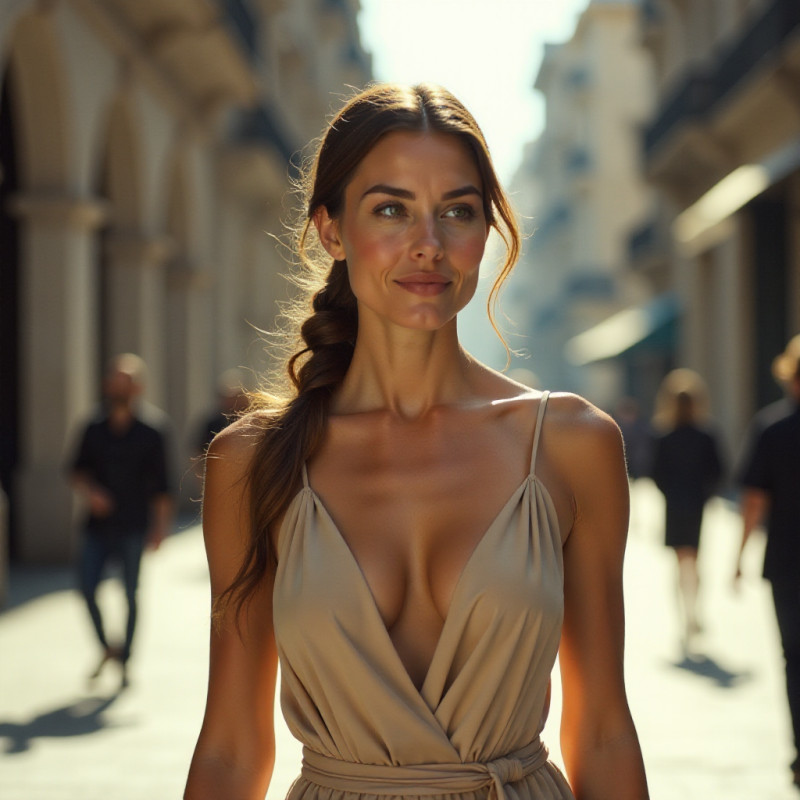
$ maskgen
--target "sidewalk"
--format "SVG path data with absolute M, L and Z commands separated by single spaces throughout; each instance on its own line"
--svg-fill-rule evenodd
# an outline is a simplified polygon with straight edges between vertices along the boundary
M 86 682 L 97 652 L 82 603 L 70 587 L 71 574 L 65 569 L 14 571 L 11 597 L 34 597 L 0 614 L 0 796 L 5 800 L 163 800 L 180 797 L 203 710 L 207 664 L 208 584 L 200 531 L 195 527 L 169 538 L 158 553 L 148 555 L 142 572 L 140 626 L 130 688 L 120 693 L 113 665 L 91 689 Z M 653 800 L 799 800 L 800 794 L 789 785 L 789 725 L 784 701 L 779 645 L 767 586 L 758 577 L 764 542 L 755 542 L 747 554 L 745 582 L 738 596 L 729 589 L 738 538 L 738 520 L 721 500 L 711 503 L 703 536 L 701 559 L 706 629 L 694 660 L 683 659 L 677 640 L 672 554 L 661 547 L 661 498 L 648 482 L 639 482 L 633 490 L 633 515 L 625 571 L 627 618 L 627 674 L 630 702 L 641 739 Z M 280 724 L 277 763 L 269 798 L 281 799 L 298 771 L 299 748 Z M 557 736 L 559 705 L 555 672 L 553 709 L 544 735 L 555 760 L 559 758 Z M 102 600 L 113 605 L 121 622 L 123 601 L 117 583 L 105 583 Z

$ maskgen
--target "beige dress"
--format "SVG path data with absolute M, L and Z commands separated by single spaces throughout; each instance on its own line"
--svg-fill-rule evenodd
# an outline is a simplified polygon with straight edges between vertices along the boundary
M 304 474 L 304 486 L 292 502 L 280 532 L 274 596 L 274 622 L 282 675 L 281 706 L 290 731 L 304 745 L 302 773 L 290 790 L 287 800 L 380 800 L 423 797 L 458 800 L 574 800 L 563 776 L 549 760 L 539 737 L 547 715 L 550 675 L 558 649 L 563 611 L 562 543 L 553 501 L 533 472 L 547 394 L 539 406 L 529 475 L 513 493 L 480 540 L 461 573 L 424 683 L 418 691 L 398 656 L 358 563 Z

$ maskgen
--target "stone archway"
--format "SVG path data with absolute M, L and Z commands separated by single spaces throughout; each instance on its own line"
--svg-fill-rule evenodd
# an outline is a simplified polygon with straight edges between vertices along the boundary
M 21 186 L 29 191 L 58 192 L 67 184 L 69 176 L 68 145 L 71 127 L 69 121 L 68 95 L 58 39 L 49 13 L 43 12 L 31 12 L 20 17 L 11 34 L 9 45 L 9 64 L 13 81 L 20 140 L 26 143 L 20 150 L 19 170 Z
M 199 454 L 198 439 L 202 419 L 210 410 L 207 405 L 211 383 L 210 334 L 208 303 L 208 280 L 195 255 L 200 249 L 197 242 L 197 207 L 194 201 L 196 192 L 191 171 L 189 152 L 179 145 L 173 156 L 171 169 L 167 174 L 166 199 L 166 232 L 173 250 L 167 262 L 165 275 L 166 389 L 167 410 L 172 419 L 176 438 L 176 451 L 180 475 L 180 500 L 184 509 L 194 508 L 200 491 L 195 470 L 185 469 Z
M 109 203 L 109 214 L 98 233 L 97 264 L 97 322 L 99 334 L 98 367 L 100 374 L 112 356 L 123 351 L 139 351 L 139 346 L 135 334 L 136 324 L 125 312 L 131 309 L 126 301 L 126 290 L 130 290 L 129 279 L 135 278 L 135 269 L 129 269 L 127 274 L 117 275 L 125 255 L 125 244 L 131 250 L 136 239 L 140 221 L 140 203 L 137 171 L 138 151 L 129 105 L 122 97 L 110 104 L 95 191 Z
M 171 250 L 165 239 L 146 235 L 145 230 L 143 200 L 144 161 L 133 100 L 123 91 L 113 101 L 109 109 L 96 190 L 108 201 L 109 217 L 99 236 L 98 261 L 98 324 L 102 333 L 102 356 L 106 358 L 120 352 L 133 352 L 143 357 L 148 367 L 148 398 L 158 404 L 163 403 L 164 383 L 164 298 L 162 268 Z
M 192 276 L 189 209 L 190 187 L 184 158 L 176 157 L 173 162 L 166 188 L 166 232 L 175 250 L 166 267 L 166 408 L 173 420 L 185 422 L 189 403 L 189 387 L 186 380 L 188 365 L 186 357 L 190 322 L 187 316 L 188 307 L 184 301 L 191 288 Z M 179 429 L 177 433 L 180 438 L 184 438 L 185 431 Z
M 16 552 L 21 559 L 32 561 L 64 561 L 74 554 L 73 497 L 64 475 L 64 462 L 76 424 L 90 408 L 95 361 L 96 333 L 91 312 L 93 278 L 92 261 L 93 231 L 102 218 L 103 208 L 94 198 L 74 195 L 69 145 L 73 129 L 66 73 L 51 14 L 44 8 L 22 15 L 10 33 L 7 77 L 12 108 L 19 192 L 9 199 L 8 207 L 19 221 L 18 297 L 18 446 L 19 460 L 15 473 L 15 506 L 18 532 Z

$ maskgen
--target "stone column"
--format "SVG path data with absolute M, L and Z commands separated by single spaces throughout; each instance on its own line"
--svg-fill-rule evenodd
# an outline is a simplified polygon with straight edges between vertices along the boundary
M 96 399 L 97 327 L 95 256 L 95 232 L 106 214 L 105 204 L 95 199 L 29 193 L 15 198 L 10 207 L 20 216 L 21 266 L 20 308 L 21 374 L 21 464 L 17 482 L 20 532 L 19 550 L 21 559 L 30 562 L 62 562 L 73 558 L 75 548 L 74 497 L 67 480 L 65 461 L 73 447 L 78 424 L 84 420 Z
M 182 506 L 196 510 L 200 488 L 197 479 L 197 470 L 191 468 L 191 459 L 198 454 L 195 445 L 200 423 L 212 410 L 208 389 L 214 382 L 211 364 L 208 298 L 212 283 L 211 274 L 182 259 L 171 263 L 167 271 L 167 302 L 168 312 L 166 324 L 167 340 L 167 409 L 173 421 L 173 429 L 176 440 L 173 447 L 177 461 L 175 469 Z
M 108 277 L 108 317 L 109 353 L 134 352 L 145 360 L 148 370 L 146 398 L 157 405 L 162 407 L 165 401 L 166 337 L 166 296 L 162 269 L 173 250 L 170 239 L 163 237 L 148 237 L 136 232 L 115 232 L 109 235 L 107 243 Z
M 215 331 L 213 364 L 216 372 L 244 363 L 246 356 L 241 347 L 241 331 L 244 325 L 240 301 L 245 261 L 244 254 L 244 240 L 246 233 L 242 210 L 235 199 L 226 194 L 219 208 L 218 225 L 217 258 L 214 266 L 215 292 L 213 311 L 213 322 Z

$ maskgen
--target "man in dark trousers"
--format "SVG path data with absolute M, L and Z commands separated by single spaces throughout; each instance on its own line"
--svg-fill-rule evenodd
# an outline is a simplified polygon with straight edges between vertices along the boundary
M 737 580 L 740 575 L 741 553 L 752 531 L 765 520 L 767 524 L 767 541 L 763 571 L 764 577 L 771 582 L 776 615 L 785 659 L 786 684 L 796 752 L 792 767 L 794 784 L 800 787 L 800 758 L 797 753 L 800 742 L 800 333 L 788 343 L 785 351 L 773 362 L 773 374 L 786 387 L 788 401 L 779 414 L 780 406 L 770 407 L 766 416 L 762 413 L 756 420 L 740 477 L 742 496 L 743 538 L 736 571 Z
M 162 420 L 146 419 L 138 404 L 144 385 L 145 365 L 137 355 L 124 354 L 113 358 L 104 377 L 103 390 L 105 404 L 100 414 L 86 426 L 71 466 L 72 486 L 85 501 L 88 511 L 79 571 L 80 585 L 97 637 L 103 650 L 102 657 L 93 677 L 97 677 L 105 664 L 112 659 L 119 660 L 123 671 L 123 685 L 127 685 L 127 664 L 130 657 L 137 616 L 136 596 L 141 558 L 146 546 L 157 548 L 169 530 L 173 507 L 167 462 L 167 439 Z M 114 646 L 108 642 L 96 595 L 106 565 L 113 560 L 120 563 L 128 608 L 126 635 L 122 646 Z

